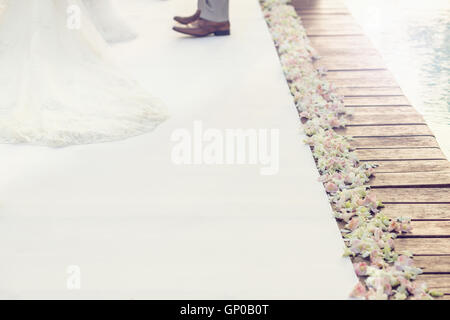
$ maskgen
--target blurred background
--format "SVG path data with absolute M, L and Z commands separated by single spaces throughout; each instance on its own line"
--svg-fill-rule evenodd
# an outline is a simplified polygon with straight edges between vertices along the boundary
M 436 136 L 440 145 L 446 156 L 450 159 L 450 20 L 450 0 L 343 0 L 353 15 L 385 59 L 387 66 L 391 71 L 407 96 L 418 111 L 422 113 L 430 127 Z

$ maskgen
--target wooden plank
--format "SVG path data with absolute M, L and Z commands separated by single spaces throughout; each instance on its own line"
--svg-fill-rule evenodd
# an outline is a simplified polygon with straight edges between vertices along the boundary
M 295 9 L 308 9 L 312 10 L 331 9 L 347 9 L 347 7 L 344 3 L 343 1 L 337 0 L 290 0 L 291 3 Z
M 341 35 L 359 35 L 363 33 L 361 27 L 352 23 L 340 23 L 338 22 L 334 25 L 327 23 L 322 22 L 328 22 L 328 20 L 304 20 L 303 22 L 305 26 L 310 26 L 306 30 L 306 34 L 309 36 L 325 36 L 334 35 L 332 36 Z
M 307 8 L 312 9 L 335 8 L 343 8 L 345 9 L 346 7 L 342 1 L 338 0 L 292 0 L 292 5 L 297 9 L 303 9 Z
M 412 228 L 412 232 L 405 235 L 405 237 L 450 237 L 450 221 L 411 221 Z
M 371 192 L 375 194 L 377 198 L 383 202 L 388 203 L 429 203 L 433 202 L 444 203 L 450 203 L 450 188 L 383 188 L 379 189 L 372 189 Z
M 330 81 L 334 82 L 339 81 L 343 79 L 354 79 L 358 81 L 365 79 L 374 79 L 378 81 L 387 79 L 392 81 L 394 87 L 398 87 L 392 74 L 387 70 L 354 70 L 352 71 L 331 71 L 326 74 L 326 78 Z M 382 86 L 378 83 L 380 85 L 375 85 L 374 87 Z M 359 87 L 361 86 L 356 86 Z
M 394 78 L 388 71 L 384 70 L 354 70 L 352 71 L 329 71 L 325 77 L 325 79 L 333 83 L 335 87 L 355 87 L 364 88 L 369 87 L 371 88 L 379 86 L 380 87 L 396 87 L 398 86 Z
M 323 37 L 313 37 L 309 39 L 313 47 L 320 53 L 323 51 L 337 49 L 345 49 L 358 48 L 362 50 L 369 48 L 374 48 L 370 40 L 365 36 L 342 36 L 336 37 L 327 36 Z
M 337 93 L 345 97 L 366 96 L 371 96 L 371 95 L 375 96 L 382 95 L 380 96 L 400 95 L 404 95 L 400 87 L 392 86 L 394 87 L 337 87 L 336 90 Z
M 401 253 L 407 251 L 412 252 L 416 255 L 450 255 L 450 238 L 396 238 L 394 244 L 397 252 Z
M 335 19 L 324 18 L 326 17 L 312 19 L 310 14 L 306 19 L 301 19 L 303 25 L 307 30 L 325 28 L 332 28 L 336 31 L 338 29 L 350 27 L 351 28 L 358 26 L 355 22 L 352 16 L 341 16 Z
M 328 15 L 350 15 L 350 14 L 347 9 L 333 8 L 327 8 L 311 9 L 307 8 L 309 9 L 302 9 L 296 10 L 298 14 L 302 17 L 306 15 L 317 15 L 321 14 Z
M 327 70 L 355 70 L 378 69 L 382 69 L 386 68 L 385 64 L 382 58 L 378 55 L 373 55 L 362 54 L 358 55 L 344 56 L 339 55 L 329 56 L 324 56 L 315 62 L 314 65 L 317 68 L 323 68 Z
M 424 119 L 421 115 L 416 112 L 405 114 L 398 113 L 394 114 L 391 114 L 387 112 L 384 114 L 372 114 L 368 112 L 364 114 L 360 113 L 346 116 L 348 125 L 377 125 L 410 124 L 424 124 L 426 123 Z
M 304 2 L 300 0 L 294 0 L 293 5 L 300 16 L 311 14 L 317 15 L 320 14 L 331 14 L 335 15 L 344 14 L 348 15 L 349 12 L 346 6 L 341 2 L 323 2 L 319 0 L 312 2 Z
M 412 173 L 408 172 L 402 173 L 376 173 L 374 178 L 370 182 L 371 187 L 401 186 L 439 186 L 443 187 L 445 186 L 450 187 L 450 170 L 445 172 L 416 172 Z
M 376 170 L 378 173 L 385 172 L 422 172 L 441 171 L 450 170 L 450 162 L 444 159 L 442 160 L 413 160 L 391 161 L 370 161 L 370 162 L 378 165 Z
M 306 31 L 307 36 L 310 37 L 330 36 L 349 35 L 358 35 L 362 34 L 362 32 L 360 28 L 356 27 L 349 27 L 337 29 L 331 27 L 329 28 L 311 28 Z
M 415 148 L 393 149 L 383 149 L 360 149 L 356 150 L 357 155 L 360 160 L 414 160 L 437 159 L 446 159 L 445 156 L 441 150 L 437 148 Z
M 350 113 L 350 115 L 390 115 L 388 116 L 395 115 L 406 115 L 408 116 L 413 115 L 417 115 L 419 114 L 413 107 L 409 106 L 346 106 L 346 111 Z
M 443 220 L 445 219 L 450 221 L 450 204 L 386 204 L 382 211 L 386 215 L 392 218 L 403 216 L 408 217 L 412 219 L 436 219 Z
M 329 55 L 331 56 L 338 55 L 344 56 L 359 55 L 363 52 L 368 55 L 377 55 L 379 54 L 377 50 L 373 48 L 367 47 L 362 48 L 361 46 L 353 46 L 355 47 L 350 47 L 334 48 L 326 47 L 314 48 L 320 57 L 325 57 Z M 316 39 L 313 37 L 309 38 L 312 39 Z M 321 37 L 316 37 L 319 38 Z
M 311 44 L 319 55 L 322 56 L 345 55 L 343 56 L 359 55 L 363 52 L 368 55 L 379 55 L 379 53 L 372 45 L 367 39 L 356 39 L 360 41 L 358 41 L 345 39 L 344 36 L 333 37 L 331 36 L 324 36 L 320 37 L 310 37 L 309 40 Z M 302 20 L 307 22 L 311 22 L 313 20 Z M 346 37 L 361 37 L 356 35 Z M 324 38 L 326 38 L 327 42 L 323 42 Z M 337 40 L 344 40 L 338 43 Z M 325 15 L 324 18 L 328 18 Z M 346 17 L 345 15 L 340 17 Z
M 364 137 L 397 136 L 420 135 L 433 135 L 431 131 L 427 125 L 422 124 L 420 125 L 395 125 L 373 126 L 348 126 L 343 129 L 335 129 L 336 132 L 342 135 L 351 136 Z
M 312 15 L 317 16 L 321 14 L 332 14 L 336 15 L 337 13 L 342 14 L 348 13 L 351 16 L 349 11 L 347 7 L 341 3 L 337 3 L 333 4 L 334 3 L 330 3 L 328 4 L 306 6 L 302 6 L 298 7 L 295 8 L 297 12 L 300 17 L 303 15 Z
M 302 17 L 300 17 L 302 23 L 305 27 L 310 23 L 317 20 L 322 21 L 332 21 L 338 23 L 355 23 L 355 18 L 351 15 L 336 15 L 316 14 L 309 14 Z
M 440 255 L 436 256 L 414 256 L 414 265 L 422 269 L 424 273 L 450 273 L 450 256 L 445 256 Z
M 404 96 L 373 96 L 371 97 L 345 97 L 344 102 L 346 106 L 382 106 L 386 105 L 391 106 L 409 106 L 411 105 L 408 99 Z
M 393 149 L 383 149 L 360 149 L 356 150 L 357 155 L 360 160 L 414 160 L 437 159 L 446 159 L 445 156 L 441 150 L 437 148 L 415 148 Z
M 437 290 L 441 292 L 446 294 L 450 294 L 450 275 L 445 274 L 441 275 L 430 275 L 426 274 L 424 275 L 420 275 L 417 277 L 417 281 L 424 282 L 427 284 L 428 288 Z
M 347 71 L 328 71 L 324 77 L 336 87 L 355 87 L 364 88 L 371 87 L 369 88 L 378 87 L 398 87 L 394 77 L 389 71 L 385 70 L 349 70 Z
M 326 79 L 332 83 L 333 83 L 335 87 L 341 88 L 356 87 L 354 86 L 363 87 L 373 87 L 377 85 L 377 84 L 382 87 L 396 86 L 396 83 L 394 79 L 384 78 L 369 78 L 371 77 L 363 78 L 350 78 L 330 79 L 327 75 Z M 353 71 L 339 71 L 342 72 L 355 72 Z M 369 70 L 372 71 L 384 71 L 382 70 Z
M 359 148 L 402 148 L 406 147 L 410 148 L 415 147 L 439 147 L 439 146 L 436 140 L 433 136 L 408 136 L 404 137 L 368 137 L 354 138 L 351 143 L 352 147 Z

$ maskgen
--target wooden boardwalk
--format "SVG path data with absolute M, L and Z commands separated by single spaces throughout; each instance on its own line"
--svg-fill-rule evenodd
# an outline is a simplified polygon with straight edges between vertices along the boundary
M 424 272 L 420 279 L 426 280 L 429 286 L 445 293 L 444 299 L 450 299 L 450 163 L 445 157 L 432 133 L 423 118 L 413 107 L 402 91 L 385 65 L 383 60 L 341 0 L 292 0 L 313 46 L 322 57 L 316 64 L 324 67 L 328 70 L 327 79 L 335 85 L 343 96 L 347 108 L 353 112 L 346 129 L 339 132 L 355 138 L 353 144 L 360 159 L 378 164 L 376 177 L 371 181 L 371 185 L 377 196 L 386 206 L 383 212 L 392 217 L 407 216 L 413 218 L 413 232 L 396 240 L 397 250 L 409 250 L 415 254 L 416 265 L 422 268 Z

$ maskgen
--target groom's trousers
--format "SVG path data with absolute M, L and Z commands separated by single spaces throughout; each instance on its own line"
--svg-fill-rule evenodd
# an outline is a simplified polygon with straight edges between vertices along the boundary
M 208 21 L 221 22 L 229 21 L 229 0 L 198 0 L 198 7 L 201 11 L 200 17 Z

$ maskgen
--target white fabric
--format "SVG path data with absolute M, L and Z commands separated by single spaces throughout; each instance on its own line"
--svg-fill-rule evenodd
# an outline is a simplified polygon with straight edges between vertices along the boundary
M 82 2 L 78 0 L 8 0 L 5 11 L 0 17 L 0 117 L 0 143 L 25 143 L 55 146 L 60 146 L 117 140 L 151 131 L 158 124 L 166 118 L 161 102 L 153 98 L 144 90 L 110 62 L 106 53 L 106 44 L 92 23 Z M 80 9 L 80 29 L 70 29 L 68 23 L 70 16 L 68 10 L 73 6 Z
M 84 145 L 59 149 L 11 145 L 0 145 L 0 298 L 163 298 L 312 299 L 319 298 L 346 299 L 356 281 L 350 260 L 342 258 L 343 243 L 315 167 L 309 148 L 303 144 L 297 114 L 257 0 L 234 1 L 232 7 L 233 33 L 230 37 L 188 38 L 171 31 L 172 17 L 177 14 L 192 11 L 193 2 L 182 0 L 160 1 L 128 0 L 116 2 L 126 21 L 139 35 L 138 40 L 114 47 L 113 55 L 133 76 L 170 106 L 171 117 L 152 133 L 112 143 Z M 261 176 L 256 165 L 176 165 L 169 161 L 172 147 L 171 134 L 178 128 L 192 129 L 193 120 L 201 120 L 205 128 L 269 128 L 280 128 L 280 172 L 275 176 Z M 78 265 L 81 269 L 81 290 L 66 290 L 68 265 Z
M 101 33 L 105 40 L 112 43 L 125 41 L 134 39 L 137 35 L 118 17 L 110 0 L 83 0 L 83 3 L 87 6 L 88 11 L 91 15 L 93 21 L 97 28 Z

